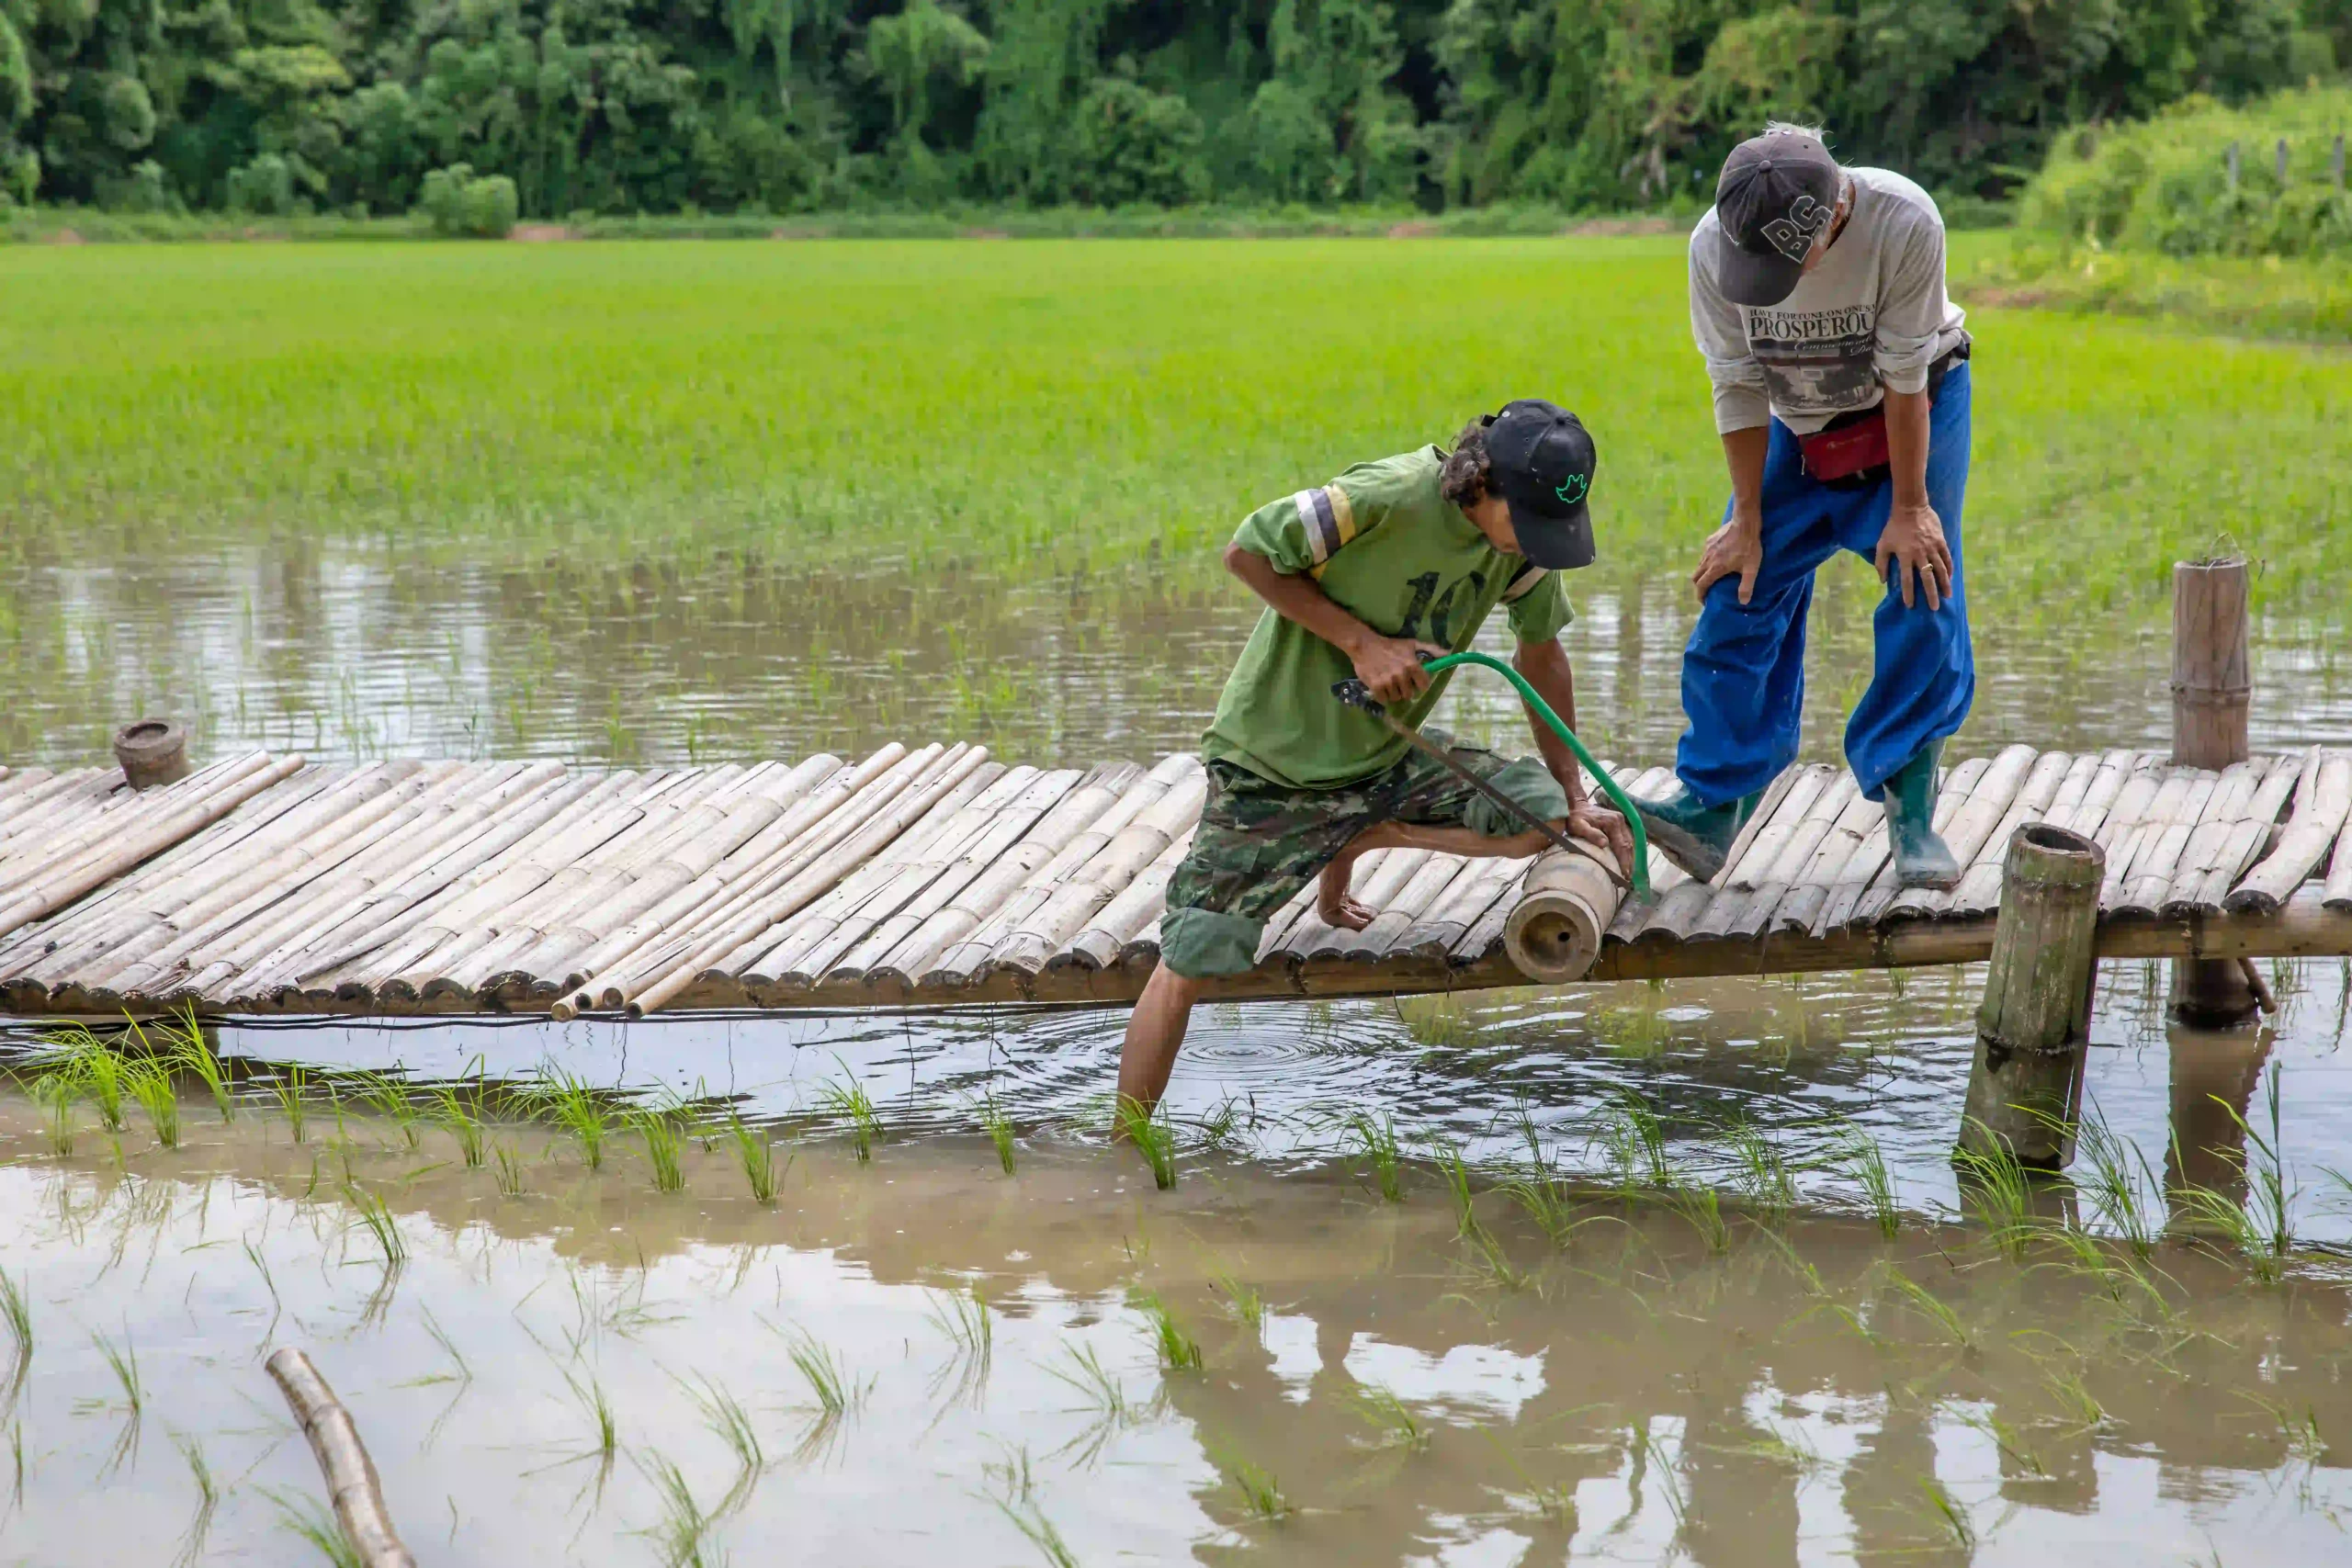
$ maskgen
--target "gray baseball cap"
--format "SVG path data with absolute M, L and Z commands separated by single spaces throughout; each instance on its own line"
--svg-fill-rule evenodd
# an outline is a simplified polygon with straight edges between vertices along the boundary
M 1724 297 L 1740 305 L 1762 307 L 1779 304 L 1795 290 L 1815 240 L 1831 223 L 1839 188 L 1838 166 L 1819 139 L 1797 131 L 1770 131 L 1741 142 L 1727 158 L 1719 177 L 1715 209 L 1721 230 L 1715 268 Z

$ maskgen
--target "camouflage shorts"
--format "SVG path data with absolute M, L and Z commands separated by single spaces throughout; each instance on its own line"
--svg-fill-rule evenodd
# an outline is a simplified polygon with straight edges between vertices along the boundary
M 1309 790 L 1277 784 L 1229 761 L 1209 761 L 1210 792 L 1193 846 L 1170 880 L 1161 934 L 1161 958 L 1175 974 L 1193 978 L 1244 973 L 1253 967 L 1265 922 L 1363 829 L 1391 818 L 1419 826 L 1464 827 L 1491 838 L 1523 832 L 1523 826 L 1430 758 L 1415 750 L 1392 768 L 1367 781 L 1333 789 Z M 1507 760 L 1485 749 L 1456 744 L 1440 730 L 1424 729 L 1426 735 L 1541 820 L 1555 821 L 1567 813 L 1566 794 L 1544 764 L 1536 759 Z

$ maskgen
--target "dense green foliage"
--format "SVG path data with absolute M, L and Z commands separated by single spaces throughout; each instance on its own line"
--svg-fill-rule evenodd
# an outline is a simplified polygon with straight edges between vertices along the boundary
M 2352 252 L 2352 197 L 2345 188 L 2340 150 L 2352 119 L 2352 87 L 2283 92 L 2238 109 L 2192 98 L 2147 121 L 2115 127 L 2089 127 L 2059 139 L 2045 167 L 2026 188 L 2018 213 L 2022 226 L 2069 242 L 2173 255 L 2289 256 Z
M 441 209 L 476 231 L 505 200 L 470 182 L 505 179 L 522 216 L 930 205 L 952 198 L 1035 204 L 1365 202 L 1437 207 L 1511 199 L 1596 210 L 1687 205 L 1728 145 L 1768 114 L 1826 120 L 1849 156 L 1904 166 L 1941 191 L 1995 196 L 2036 164 L 2058 130 L 2079 120 L 2144 114 L 2195 90 L 2232 99 L 2332 71 L 2352 52 L 2352 0 L 1227 0 L 1182 6 L 1080 0 L 0 0 L 0 200 L 142 209 L 410 212 L 444 169 Z
M 217 541 L 334 536 L 472 561 L 672 560 L 723 545 L 774 558 L 1016 573 L 1169 560 L 1214 572 L 1215 550 L 1245 511 L 1363 457 L 1450 435 L 1465 417 L 1522 392 L 1553 395 L 1586 417 L 1602 454 L 1594 503 L 1605 572 L 1677 577 L 1721 505 L 1724 481 L 1702 363 L 1690 340 L 1680 239 L 1620 240 L 649 243 L 540 246 L 148 246 L 0 249 L 0 422 L 12 434 L 0 466 L 0 553 L 85 562 L 126 547 L 201 552 Z M 2343 362 L 2324 353 L 2184 338 L 2137 325 L 1991 310 L 1974 313 L 1977 464 L 1969 487 L 1969 573 L 1980 597 L 2051 588 L 2067 607 L 2161 592 L 2169 562 L 2228 528 L 2277 569 L 2267 597 L 2326 596 L 2352 566 L 2352 469 L 2342 461 Z M 1956 265 L 2004 243 L 1964 238 Z

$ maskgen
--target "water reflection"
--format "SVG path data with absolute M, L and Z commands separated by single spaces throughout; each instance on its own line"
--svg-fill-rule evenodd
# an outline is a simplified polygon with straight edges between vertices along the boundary
M 587 761 L 669 761 L 865 750 L 889 739 L 981 739 L 1012 760 L 1056 763 L 1149 756 L 1192 746 L 1256 610 L 1237 583 L 1197 567 L 1005 581 L 981 563 L 845 575 L 722 553 L 705 559 L 592 568 L 561 558 L 499 566 L 405 558 L 366 546 L 299 538 L 209 556 L 127 557 L 98 566 L 18 563 L 0 570 L 0 649 L 16 699 L 0 717 L 0 754 L 13 763 L 84 761 L 103 756 L 111 727 L 133 713 L 169 710 L 193 720 L 199 753 L 252 742 L 345 759 L 394 755 L 544 756 Z M 2153 620 L 1996 604 L 1978 607 L 1980 697 L 1959 751 L 1986 750 L 2014 739 L 2063 748 L 2168 743 L 2166 630 Z M 1625 759 L 1667 760 L 1680 728 L 1678 670 L 1692 607 L 1677 577 L 1581 581 L 1570 641 L 1588 738 Z M 2256 746 L 2305 744 L 2352 736 L 2352 691 L 2324 626 L 2273 619 L 2256 628 L 2254 728 Z M 1860 566 L 1826 570 L 1815 608 L 1806 755 L 1836 757 L 1844 717 L 1869 676 L 1871 583 Z M 1448 722 L 1472 734 L 1512 739 L 1522 724 L 1498 682 L 1457 681 Z

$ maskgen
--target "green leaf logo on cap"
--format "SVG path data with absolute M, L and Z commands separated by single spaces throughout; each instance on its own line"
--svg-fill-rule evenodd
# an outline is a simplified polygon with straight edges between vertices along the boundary
M 1555 493 L 1563 503 L 1573 505 L 1582 501 L 1589 491 L 1589 480 L 1588 477 L 1580 474 L 1571 474 L 1563 483 L 1556 487 Z

